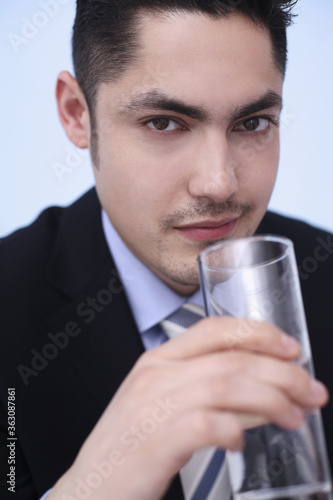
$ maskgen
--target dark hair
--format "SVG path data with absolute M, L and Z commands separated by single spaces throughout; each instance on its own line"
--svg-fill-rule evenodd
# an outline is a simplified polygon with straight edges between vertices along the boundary
M 271 36 L 275 61 L 284 76 L 287 58 L 287 46 L 286 29 L 292 22 L 291 10 L 298 0 L 77 0 L 77 11 L 73 31 L 73 55 L 74 67 L 77 80 L 86 98 L 92 120 L 94 117 L 94 107 L 97 90 L 100 83 L 106 83 L 114 80 L 122 74 L 137 55 L 138 47 L 138 34 L 140 27 L 140 15 L 145 13 L 154 14 L 179 11 L 188 12 L 199 12 L 214 18 L 225 16 L 235 13 L 240 13 L 250 18 L 257 24 L 267 27 Z

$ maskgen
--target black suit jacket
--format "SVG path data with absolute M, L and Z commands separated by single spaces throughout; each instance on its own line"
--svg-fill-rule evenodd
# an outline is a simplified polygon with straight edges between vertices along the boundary
M 0 499 L 12 498 L 26 500 L 38 499 L 71 465 L 82 444 L 96 423 L 122 381 L 144 349 L 102 230 L 99 202 L 94 188 L 67 209 L 53 207 L 43 212 L 34 224 L 0 241 L 1 312 L 0 391 L 1 414 L 0 421 Z M 301 281 L 317 376 L 326 383 L 333 393 L 333 379 L 331 371 L 333 322 L 332 318 L 333 238 L 323 231 L 311 227 L 303 223 L 267 213 L 258 231 L 284 235 L 294 240 L 300 271 Z M 9 468 L 7 405 L 8 388 L 15 388 L 16 422 L 15 460 L 16 494 L 10 493 L 7 484 Z M 325 431 L 330 455 L 333 463 L 332 404 L 324 410 Z M 164 499 L 171 500 L 183 499 L 179 478 L 176 477 Z

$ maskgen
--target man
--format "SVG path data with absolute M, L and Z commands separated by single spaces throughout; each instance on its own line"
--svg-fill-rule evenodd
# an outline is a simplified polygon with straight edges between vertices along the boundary
M 333 273 L 331 236 L 300 223 L 265 213 L 275 181 L 279 155 L 279 121 L 286 56 L 285 27 L 290 21 L 290 1 L 143 1 L 78 0 L 73 45 L 76 79 L 64 71 L 58 76 L 57 93 L 59 116 L 67 135 L 76 146 L 90 149 L 97 187 L 67 209 L 50 208 L 32 226 L 15 233 L 1 243 L 4 324 L 1 369 L 1 402 L 5 405 L 15 397 L 15 419 L 9 424 L 18 440 L 10 441 L 15 452 L 14 469 L 9 469 L 7 446 L 1 448 L 2 469 L 13 479 L 15 495 L 3 475 L 1 498 L 35 499 L 51 488 L 47 500 L 77 498 L 155 500 L 159 498 L 182 499 L 186 480 L 176 474 L 188 464 L 193 453 L 210 446 L 234 450 L 243 448 L 243 430 L 268 421 L 287 429 L 299 428 L 306 409 L 326 405 L 327 389 L 290 361 L 299 356 L 299 345 L 274 326 L 263 323 L 230 350 L 230 335 L 238 335 L 244 321 L 236 318 L 213 318 L 201 320 L 181 335 L 166 343 L 160 323 L 185 302 L 201 303 L 196 259 L 200 251 L 215 240 L 250 235 L 257 231 L 284 234 L 295 241 L 318 375 L 330 386 L 330 354 L 324 339 L 331 326 L 329 278 Z M 316 259 L 316 272 L 306 273 L 302 266 L 305 258 Z M 2 436 L 6 442 L 8 431 L 7 413 L 3 411 Z M 333 447 L 327 412 L 326 433 L 330 453 Z

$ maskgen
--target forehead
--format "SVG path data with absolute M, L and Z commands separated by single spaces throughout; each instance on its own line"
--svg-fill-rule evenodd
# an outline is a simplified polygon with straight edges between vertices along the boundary
M 254 22 L 249 18 L 241 14 L 234 14 L 227 16 L 212 17 L 198 12 L 182 12 L 174 11 L 156 15 L 150 14 L 139 16 L 139 39 L 144 57 L 153 57 L 158 54 L 164 57 L 177 54 L 177 58 L 186 57 L 190 54 L 192 55 L 213 57 L 217 55 L 229 54 L 231 50 L 238 53 L 241 48 L 247 48 L 246 52 L 250 51 L 252 47 L 265 53 L 268 51 L 272 56 L 272 46 L 268 29 L 264 26 Z
M 276 64 L 269 32 L 266 28 L 256 25 L 249 18 L 236 14 L 226 17 L 213 18 L 197 13 L 176 13 L 159 15 L 147 15 L 140 18 L 139 40 L 139 49 L 134 63 L 115 82 L 102 85 L 101 92 L 111 97 L 114 92 L 119 106 L 133 100 L 135 96 L 147 92 L 161 92 L 181 100 L 194 102 L 213 113 L 221 109 L 231 109 L 270 91 L 281 93 L 283 77 Z

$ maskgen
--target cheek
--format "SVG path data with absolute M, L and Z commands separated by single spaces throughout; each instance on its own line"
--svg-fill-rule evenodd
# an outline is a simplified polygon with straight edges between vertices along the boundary
M 264 203 L 268 203 L 275 184 L 277 171 L 277 161 L 272 162 L 272 158 L 267 160 L 269 161 L 260 163 L 258 162 L 252 166 L 247 165 L 246 172 L 241 178 L 240 184 L 249 197 L 257 204 Z
M 269 195 L 274 186 L 279 162 L 279 153 L 280 147 L 278 134 L 276 133 L 266 137 L 255 140 L 246 139 L 238 143 L 234 151 L 237 156 L 237 163 L 240 165 L 238 174 L 240 185 L 244 188 L 255 192 Z
M 135 215 L 136 219 L 152 220 L 165 212 L 170 204 L 172 194 L 175 190 L 173 176 L 159 163 L 144 155 L 125 147 L 118 147 L 116 153 L 112 153 L 112 147 L 103 148 L 103 154 L 101 154 L 99 167 L 95 172 L 96 184 L 105 204 L 109 207 L 109 212 Z
M 261 162 L 270 160 L 272 161 L 278 159 L 280 146 L 279 135 L 278 130 L 274 129 L 262 135 L 243 135 L 240 133 L 236 135 L 233 141 L 234 154 L 245 164 L 252 164 L 256 162 L 262 163 Z

